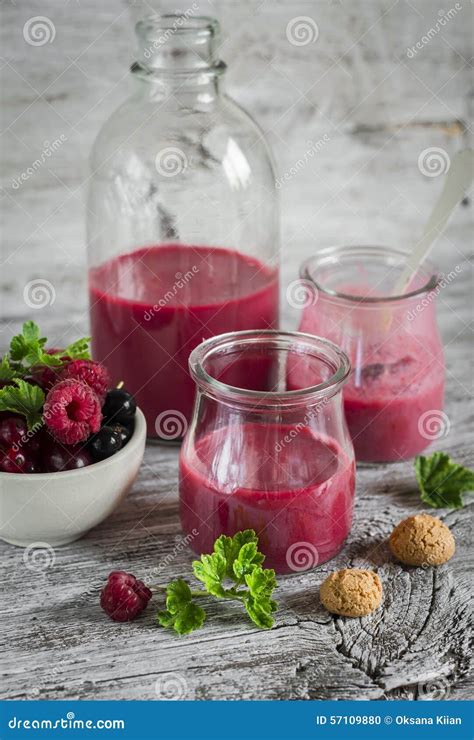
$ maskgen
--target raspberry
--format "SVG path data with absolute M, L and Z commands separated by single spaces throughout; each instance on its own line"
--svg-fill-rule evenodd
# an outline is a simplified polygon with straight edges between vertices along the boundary
M 103 402 L 105 397 L 110 383 L 110 377 L 105 367 L 101 363 L 90 360 L 73 360 L 63 370 L 61 374 L 61 379 L 76 379 L 81 381 L 92 388 Z
M 100 428 L 102 417 L 100 401 L 96 393 L 87 385 L 80 381 L 71 379 L 59 381 L 48 393 L 43 407 L 43 418 L 52 435 L 59 441 L 65 444 L 74 444 L 86 440 L 92 433 L 96 433 Z
M 152 592 L 142 581 L 138 580 L 134 576 L 123 571 L 114 571 L 109 574 L 107 583 L 101 593 L 100 600 L 101 607 L 112 620 L 121 622 L 130 621 L 136 618 L 146 607 L 152 596 Z

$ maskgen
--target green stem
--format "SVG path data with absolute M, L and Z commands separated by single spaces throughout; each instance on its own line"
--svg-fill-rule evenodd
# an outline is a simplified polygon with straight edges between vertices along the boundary
M 227 589 L 223 595 L 215 598 L 221 598 L 231 600 L 236 600 L 243 601 L 243 595 L 247 592 L 243 591 L 238 591 L 234 589 Z M 191 590 L 191 597 L 211 597 L 214 595 L 207 591 L 201 590 Z M 155 586 L 149 587 L 151 591 L 155 593 L 161 591 L 166 592 L 168 586 L 160 585 L 153 585 Z

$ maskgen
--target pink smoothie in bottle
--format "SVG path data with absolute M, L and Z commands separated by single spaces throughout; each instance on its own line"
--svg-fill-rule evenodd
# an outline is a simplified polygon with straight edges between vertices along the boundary
M 279 573 L 288 573 L 310 568 L 333 557 L 341 548 L 351 527 L 355 477 L 354 464 L 334 439 L 316 434 L 308 426 L 250 423 L 217 429 L 201 438 L 180 458 L 180 513 L 183 532 L 190 537 L 190 546 L 198 553 L 211 553 L 216 538 L 221 534 L 232 535 L 247 528 L 255 529 L 259 537 L 259 547 L 266 556 L 265 566 L 273 568 Z
M 188 358 L 191 351 L 204 339 L 221 333 L 235 330 L 276 328 L 278 321 L 278 272 L 255 259 L 234 250 L 214 247 L 167 244 L 143 248 L 118 257 L 90 270 L 89 281 L 93 353 L 95 358 L 107 365 L 114 383 L 122 381 L 127 389 L 134 394 L 147 419 L 148 436 L 168 439 L 182 437 L 190 418 L 196 388 L 188 373 Z M 173 435 L 167 434 L 167 422 L 179 430 Z

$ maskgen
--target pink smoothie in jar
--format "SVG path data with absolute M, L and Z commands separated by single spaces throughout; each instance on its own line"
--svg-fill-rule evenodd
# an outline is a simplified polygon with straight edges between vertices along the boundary
M 278 271 L 251 257 L 229 249 L 215 247 L 166 244 L 142 248 L 120 256 L 91 269 L 89 275 L 90 307 L 93 355 L 109 369 L 113 384 L 123 380 L 124 385 L 135 397 L 146 417 L 149 436 L 167 440 L 180 438 L 185 431 L 190 419 L 195 392 L 194 384 L 188 373 L 188 358 L 191 351 L 204 339 L 226 331 L 256 328 L 276 328 L 278 321 Z
M 239 431 L 242 436 L 242 444 L 233 445 L 232 437 L 236 430 L 223 428 L 201 439 L 194 448 L 192 456 L 180 461 L 180 512 L 183 531 L 191 536 L 190 546 L 198 553 L 211 553 L 215 539 L 222 534 L 232 536 L 241 529 L 254 529 L 259 537 L 259 549 L 266 555 L 265 566 L 273 568 L 279 573 L 295 572 L 325 562 L 339 552 L 350 530 L 355 481 L 354 462 L 349 459 L 335 440 L 314 435 L 309 429 L 282 425 L 245 424 Z M 273 439 L 274 448 L 285 438 L 292 440 L 277 453 L 267 456 L 261 454 Z M 211 467 L 224 469 L 221 481 L 207 478 L 207 470 Z M 240 465 L 239 478 L 245 480 L 245 487 L 234 483 L 228 472 Z M 286 480 L 291 470 L 291 489 Z
M 406 261 L 406 253 L 385 247 L 339 247 L 324 250 L 303 265 L 301 275 L 309 292 L 300 321 L 300 330 L 329 338 L 340 345 L 349 356 L 353 370 L 343 390 L 345 415 L 358 461 L 373 463 L 394 462 L 415 456 L 445 432 L 444 398 L 445 370 L 443 352 L 435 317 L 435 293 L 437 277 L 428 264 L 416 275 L 407 293 L 398 297 L 390 297 L 390 291 Z M 300 384 L 308 374 L 301 366 L 291 375 Z
M 341 389 L 351 370 L 347 358 L 333 343 L 296 332 L 267 331 L 229 333 L 204 342 L 190 356 L 190 368 L 198 388 L 195 413 L 180 454 L 179 479 L 181 524 L 190 546 L 198 553 L 211 553 L 215 539 L 222 534 L 231 536 L 243 529 L 254 529 L 259 537 L 259 547 L 266 556 L 265 565 L 283 573 L 307 570 L 331 558 L 341 549 L 351 527 L 355 479 L 354 453 L 343 412 Z M 316 382 L 311 387 L 287 388 L 287 371 L 292 361 L 307 364 Z
M 344 390 L 344 408 L 357 459 L 373 462 L 395 461 L 412 457 L 425 449 L 431 440 L 430 428 L 444 404 L 444 370 L 443 359 L 436 346 L 420 346 L 419 341 L 408 336 L 395 336 L 386 344 L 366 352 L 366 364 L 352 375 Z M 429 351 L 433 358 L 427 368 L 426 355 Z

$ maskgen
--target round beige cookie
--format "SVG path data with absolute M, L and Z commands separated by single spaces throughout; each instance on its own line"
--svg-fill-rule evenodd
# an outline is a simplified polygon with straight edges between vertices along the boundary
M 366 616 L 379 607 L 381 603 L 383 590 L 381 581 L 375 572 L 361 569 L 343 569 L 332 573 L 325 579 L 320 588 L 320 596 L 322 604 L 331 612 L 342 616 L 355 617 Z
M 389 547 L 396 558 L 405 564 L 415 566 L 438 565 L 445 563 L 452 557 L 455 551 L 455 540 L 449 528 L 439 519 L 423 513 L 408 518 L 400 522 L 394 529 L 389 539 Z

